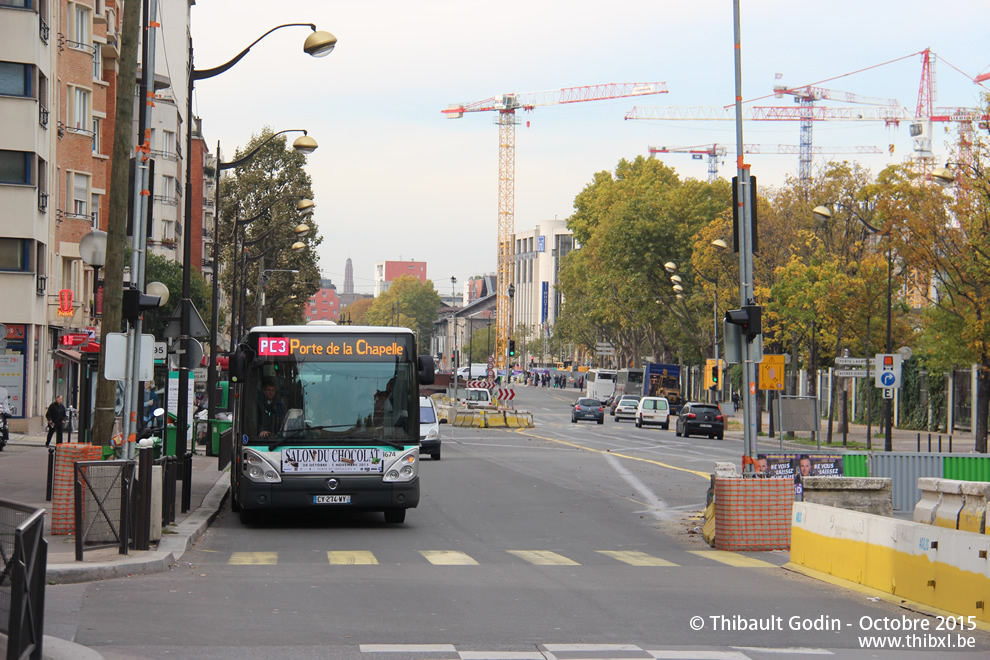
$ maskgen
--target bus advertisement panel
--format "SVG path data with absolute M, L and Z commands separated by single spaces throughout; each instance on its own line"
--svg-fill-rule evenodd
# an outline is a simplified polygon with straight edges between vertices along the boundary
M 386 522 L 403 522 L 406 509 L 416 507 L 419 501 L 419 384 L 433 383 L 433 364 L 431 356 L 416 356 L 415 336 L 407 328 L 320 326 L 274 326 L 253 328 L 238 347 L 231 366 L 235 389 L 233 428 L 232 506 L 246 521 L 260 510 L 332 506 L 353 509 L 384 511 Z

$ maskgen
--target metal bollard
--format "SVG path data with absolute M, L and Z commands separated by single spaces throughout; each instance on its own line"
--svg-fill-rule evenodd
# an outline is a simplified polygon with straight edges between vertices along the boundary
M 940 433 L 938 436 L 938 450 L 941 454 L 942 450 L 942 437 Z
M 952 453 L 952 435 L 949 435 L 948 440 L 948 449 L 949 453 Z
M 53 498 L 54 480 L 55 458 L 56 448 L 49 447 L 48 452 L 47 478 L 46 489 L 46 501 L 50 502 Z
M 182 469 L 183 477 L 183 483 L 181 499 L 181 513 L 187 513 L 191 507 L 191 491 L 192 469 L 192 462 L 193 452 L 187 452 L 184 458 Z
M 920 453 L 921 440 L 921 436 L 920 431 L 917 435 L 917 452 Z
M 136 512 L 135 543 L 135 550 L 150 550 L 151 498 L 152 490 L 151 486 L 153 457 L 153 450 L 152 446 L 142 447 L 138 451 L 138 471 L 140 502 Z
M 931 446 L 932 440 L 931 433 L 929 433 L 928 436 L 928 452 L 931 452 Z

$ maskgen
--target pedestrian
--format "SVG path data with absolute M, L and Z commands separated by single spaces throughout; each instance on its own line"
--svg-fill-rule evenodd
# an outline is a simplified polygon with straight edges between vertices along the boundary
M 154 416 L 154 410 L 159 407 L 159 394 L 155 391 L 153 381 L 145 381 L 144 404 L 144 424 L 147 425 L 151 422 Z
M 66 410 L 63 404 L 63 396 L 59 394 L 48 408 L 46 413 L 46 417 L 49 428 L 46 443 L 46 447 L 50 445 L 53 435 L 56 435 L 56 443 L 61 444 L 63 440 L 63 427 L 66 417 Z

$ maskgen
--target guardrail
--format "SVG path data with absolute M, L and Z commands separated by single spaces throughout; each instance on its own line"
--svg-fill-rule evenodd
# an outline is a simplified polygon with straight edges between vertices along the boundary
M 45 580 L 47 556 L 47 542 L 44 537 L 44 510 L 13 502 L 0 500 L 0 560 L 2 567 L 0 574 L 0 630 L 7 635 L 7 658 L 42 658 Z

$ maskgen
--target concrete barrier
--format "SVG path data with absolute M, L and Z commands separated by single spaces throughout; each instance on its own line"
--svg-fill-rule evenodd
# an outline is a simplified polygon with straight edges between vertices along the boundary
M 920 523 L 978 533 L 987 533 L 986 523 L 990 483 L 928 478 L 918 479 L 918 487 L 923 496 L 914 509 L 913 520 Z
M 794 504 L 791 523 L 791 564 L 811 572 L 818 572 L 925 605 L 990 623 L 990 611 L 986 608 L 990 589 L 990 536 L 804 502 Z
M 889 517 L 893 515 L 893 499 L 892 482 L 891 478 L 860 477 L 816 476 L 818 477 L 803 477 L 803 501 Z

